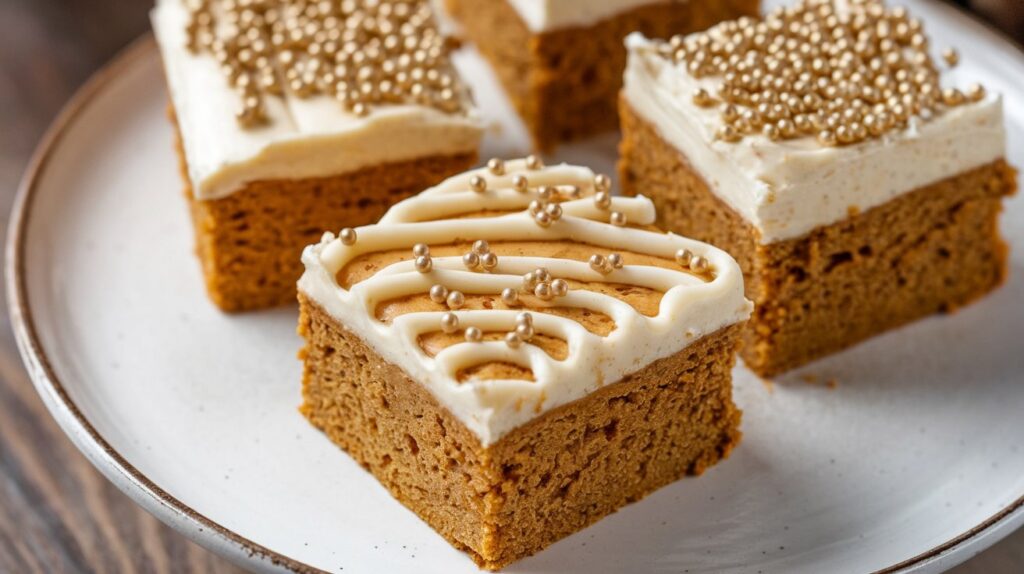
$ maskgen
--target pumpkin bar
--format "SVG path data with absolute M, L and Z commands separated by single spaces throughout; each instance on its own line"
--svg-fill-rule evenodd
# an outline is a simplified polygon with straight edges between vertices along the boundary
M 372 223 L 392 204 L 475 164 L 483 123 L 449 61 L 446 44 L 426 3 L 410 1 L 380 2 L 259 2 L 159 0 L 151 18 L 164 64 L 185 191 L 195 228 L 195 242 L 210 299 L 225 311 L 243 311 L 294 302 L 302 248 L 317 240 L 323 230 Z
M 740 412 L 732 401 L 731 374 L 739 333 L 753 306 L 744 298 L 741 268 L 728 254 L 705 244 L 653 230 L 655 210 L 649 199 L 610 197 L 608 179 L 580 166 L 546 166 L 533 159 L 492 162 L 487 167 L 459 175 L 394 206 L 377 224 L 328 234 L 302 254 L 306 270 L 299 283 L 300 333 L 305 339 L 302 413 L 374 476 L 401 502 L 485 569 L 497 569 L 530 555 L 682 476 L 698 474 L 727 455 L 739 439 Z
M 445 0 L 448 10 L 462 27 L 464 35 L 474 43 L 491 65 L 539 150 L 548 151 L 560 143 L 617 129 L 616 103 L 626 59 L 623 40 L 630 32 L 639 31 L 648 36 L 666 38 L 674 34 L 703 30 L 720 21 L 758 13 L 759 0 L 602 0 Z
M 653 198 L 665 228 L 712 243 L 732 253 L 744 269 L 747 293 L 757 307 L 745 333 L 742 355 L 747 365 L 762 376 L 776 375 L 920 318 L 966 305 L 998 287 L 1006 278 L 1007 250 L 997 227 L 1003 199 L 1016 191 L 1015 172 L 1007 163 L 1001 98 L 977 84 L 964 85 L 953 67 L 959 56 L 951 49 L 934 58 L 922 22 L 900 7 L 891 8 L 876 0 L 849 2 L 807 0 L 759 19 L 725 22 L 706 32 L 659 41 L 633 35 L 628 40 L 630 55 L 621 102 L 623 133 L 620 170 L 624 192 Z

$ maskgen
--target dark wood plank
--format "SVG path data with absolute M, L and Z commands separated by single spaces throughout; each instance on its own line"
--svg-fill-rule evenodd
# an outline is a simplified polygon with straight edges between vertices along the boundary
M 9 327 L 0 329 L 0 572 L 36 573 L 65 572 L 238 572 L 236 568 L 173 532 L 135 505 L 105 480 L 72 445 L 53 421 L 35 393 L 22 366 Z M 147 29 L 148 0 L 4 0 L 0 5 L 0 232 L 6 224 L 17 183 L 31 152 L 51 119 L 77 86 L 121 48 Z M 1024 565 L 1024 530 L 957 569 L 956 574 L 1020 572 Z M 1024 34 L 1024 13 L 1017 0 L 972 0 L 1000 17 L 1006 27 Z M 10 325 L 5 306 L 0 321 Z

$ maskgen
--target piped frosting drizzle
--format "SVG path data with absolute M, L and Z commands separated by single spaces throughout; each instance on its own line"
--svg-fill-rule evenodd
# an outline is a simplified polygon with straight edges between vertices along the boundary
M 544 167 L 531 160 L 515 160 L 461 174 L 393 207 L 377 224 L 345 232 L 342 238 L 330 233 L 302 254 L 307 269 L 298 286 L 302 291 L 387 360 L 424 385 L 486 445 L 546 411 L 579 398 L 682 349 L 704 336 L 747 318 L 753 305 L 743 297 L 742 275 L 736 262 L 723 251 L 690 239 L 649 230 L 656 216 L 652 202 L 644 197 L 606 197 L 603 181 L 587 168 L 565 165 Z M 497 265 L 470 267 L 464 256 L 482 239 Z M 431 288 L 460 297 L 431 299 Z M 538 218 L 540 211 L 557 217 Z

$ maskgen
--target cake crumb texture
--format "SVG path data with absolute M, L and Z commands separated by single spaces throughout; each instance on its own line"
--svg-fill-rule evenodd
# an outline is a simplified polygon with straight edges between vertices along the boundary
M 606 19 L 592 26 L 567 28 L 536 34 L 530 31 L 514 8 L 504 0 L 446 0 L 449 12 L 462 23 L 465 34 L 475 44 L 494 70 L 527 128 L 537 149 L 549 152 L 556 144 L 616 129 L 618 125 L 616 102 L 626 63 L 625 36 L 636 30 L 651 38 L 662 38 L 703 30 L 721 21 L 758 14 L 758 0 L 725 0 L 710 2 L 688 1 L 657 1 Z
M 385 360 L 300 292 L 300 334 L 305 338 L 302 413 L 381 482 L 394 497 L 416 513 L 455 546 L 469 553 L 480 566 L 493 571 L 534 553 L 680 477 L 699 474 L 728 454 L 740 438 L 740 413 L 731 399 L 731 370 L 741 325 L 727 327 L 698 341 L 674 355 L 652 363 L 620 381 L 605 386 L 579 400 L 550 411 L 507 434 L 488 448 L 482 447 L 477 437 L 440 405 L 429 391 Z
M 624 195 L 643 194 L 655 200 L 660 226 L 728 250 L 743 268 L 747 295 L 756 305 L 746 329 L 741 354 L 748 366 L 763 377 L 773 376 L 855 344 L 877 334 L 937 312 L 948 312 L 978 299 L 1000 285 L 1006 278 L 1008 249 L 998 233 L 998 220 L 1003 198 L 1016 191 L 1016 171 L 1002 159 L 912 191 L 865 211 L 851 210 L 849 219 L 817 228 L 803 237 L 761 245 L 757 230 L 719 199 L 679 152 L 662 139 L 654 127 L 634 113 L 627 102 L 622 99 L 623 136 L 619 168 Z
M 472 166 L 478 160 L 475 153 L 425 157 L 408 161 L 377 165 L 337 176 L 304 179 L 256 181 L 224 198 L 198 201 L 194 196 L 179 136 L 177 147 L 180 168 L 195 230 L 196 252 L 201 262 L 209 298 L 224 311 L 237 312 L 278 306 L 293 303 L 296 295 L 296 283 L 303 271 L 301 256 L 303 248 L 318 241 L 323 233 L 376 222 L 391 205 Z

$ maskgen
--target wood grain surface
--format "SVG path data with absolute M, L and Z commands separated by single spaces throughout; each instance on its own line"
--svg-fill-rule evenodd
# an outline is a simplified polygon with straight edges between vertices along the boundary
M 183 538 L 140 509 L 100 475 L 61 432 L 37 396 L 19 360 L 5 305 L 0 313 L 4 328 L 0 329 L 0 573 L 124 572 L 129 573 L 239 572 L 237 568 Z M 94 71 L 131 40 L 147 31 L 150 0 L 0 0 L 0 230 L 4 233 L 18 181 L 32 151 L 50 121 L 74 90 Z M 1007 574 L 1024 572 L 1024 529 L 953 571 L 957 574 Z M 984 0 L 988 5 L 1001 0 Z

